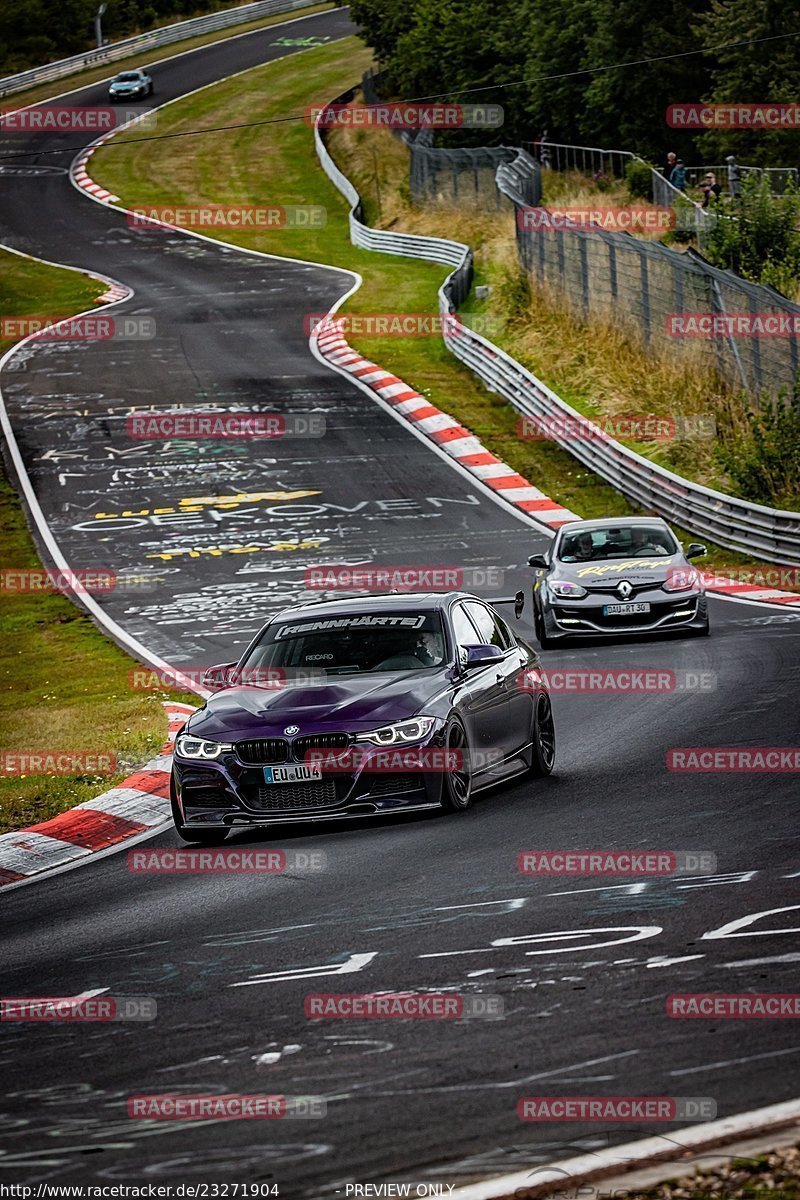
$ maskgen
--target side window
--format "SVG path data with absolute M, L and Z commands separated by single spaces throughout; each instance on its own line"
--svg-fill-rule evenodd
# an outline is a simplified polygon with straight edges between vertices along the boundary
M 478 644 L 480 640 L 479 635 L 467 614 L 465 606 L 458 602 L 451 611 L 452 626 L 459 653 L 457 657 L 462 657 L 460 651 L 464 646 Z
M 504 651 L 510 648 L 512 643 L 508 632 L 492 611 L 482 604 L 472 601 L 467 601 L 464 605 L 479 631 L 481 643 L 499 646 Z

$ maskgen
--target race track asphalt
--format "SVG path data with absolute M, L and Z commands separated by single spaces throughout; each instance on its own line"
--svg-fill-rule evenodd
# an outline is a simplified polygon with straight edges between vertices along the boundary
M 0 1183 L 277 1183 L 282 1197 L 334 1197 L 350 1183 L 387 1180 L 454 1184 L 662 1131 L 661 1125 L 522 1124 L 515 1107 L 520 1095 L 649 1095 L 713 1098 L 722 1116 L 797 1095 L 800 1034 L 791 1020 L 679 1020 L 665 1015 L 666 996 L 684 992 L 796 991 L 800 863 L 797 776 L 674 774 L 664 764 L 670 747 L 797 745 L 800 614 L 712 600 L 712 638 L 592 646 L 548 653 L 547 666 L 705 671 L 708 688 L 649 695 L 555 695 L 559 753 L 556 775 L 544 782 L 515 784 L 479 799 L 467 814 L 236 835 L 231 846 L 325 852 L 325 870 L 280 874 L 148 874 L 130 870 L 125 852 L 13 890 L 3 897 L 4 996 L 148 995 L 158 1001 L 155 1021 L 100 1024 L 1 1024 L 0 1057 L 8 1082 L 0 1138 Z M 302 317 L 333 303 L 351 281 L 323 268 L 257 258 L 185 237 L 136 235 L 120 215 L 87 201 L 62 174 L 4 174 L 0 196 L 0 242 L 47 259 L 102 272 L 134 288 L 135 296 L 114 312 L 156 317 L 154 341 L 50 345 L 12 357 L 0 382 L 37 496 L 69 563 L 155 575 L 151 592 L 103 597 L 103 605 L 124 629 L 171 662 L 197 666 L 234 657 L 267 613 L 300 593 L 305 566 L 324 559 L 502 567 L 510 592 L 528 579 L 522 563 L 547 537 L 492 500 L 364 395 L 309 355 Z M 125 435 L 124 411 L 144 399 L 153 404 L 265 405 L 327 416 L 326 438 L 180 453 L 180 447 L 133 444 Z M 717 868 L 701 876 L 642 881 L 524 876 L 516 870 L 519 851 L 564 847 L 709 851 Z M 325 992 L 426 991 L 501 996 L 505 1019 L 309 1021 L 303 997 Z M 163 1092 L 311 1095 L 326 1098 L 326 1116 L 284 1121 L 165 1122 L 129 1119 L 128 1097 Z M 159 102 L 288 51 L 273 28 L 153 66 Z M 353 31 L 345 11 L 304 19 L 302 34 L 338 37 Z M 104 90 L 95 85 L 59 102 L 101 103 Z M 144 846 L 177 847 L 172 831 L 157 834 Z M 239 503 L 222 498 L 274 491 L 285 495 Z M 33 151 L 57 145 L 42 136 Z

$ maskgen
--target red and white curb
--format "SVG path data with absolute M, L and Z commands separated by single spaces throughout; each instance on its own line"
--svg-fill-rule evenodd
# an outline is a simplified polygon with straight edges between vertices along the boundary
M 161 754 L 114 788 L 93 799 L 30 828 L 0 836 L 0 887 L 19 882 L 32 876 L 86 857 L 163 825 L 170 817 L 169 785 L 172 745 L 178 731 L 195 708 L 178 702 L 165 702 L 169 723 L 169 735 Z
M 589 1153 L 526 1171 L 517 1172 L 457 1189 L 451 1193 L 451 1200 L 507 1200 L 514 1197 L 526 1200 L 544 1196 L 556 1196 L 565 1190 L 571 1196 L 604 1194 L 604 1189 L 577 1188 L 592 1181 L 612 1179 L 619 1184 L 610 1195 L 635 1195 L 624 1187 L 623 1173 L 661 1163 L 669 1166 L 668 1177 L 691 1173 L 697 1157 L 702 1153 L 740 1141 L 744 1137 L 754 1137 L 797 1127 L 800 1120 L 800 1100 L 794 1100 L 738 1114 L 729 1118 L 676 1130 L 667 1136 L 657 1136 Z M 771 1148 L 768 1138 L 763 1151 Z
M 89 193 L 97 200 L 110 205 L 119 201 L 119 197 L 113 194 L 93 181 L 87 172 L 86 165 L 94 153 L 96 148 L 100 145 L 117 131 L 113 130 L 85 149 L 72 163 L 70 167 L 70 178 L 77 187 Z
M 452 417 L 435 406 L 404 382 L 350 348 L 341 330 L 324 330 L 313 336 L 322 356 L 329 362 L 367 386 L 477 479 L 513 506 L 553 530 L 570 521 L 578 519 L 577 515 L 547 496 L 483 446 L 479 439 Z
M 734 581 L 721 581 L 717 575 L 704 575 L 704 580 L 710 593 L 721 595 L 734 599 L 744 599 L 752 601 L 757 601 L 786 606 L 800 606 L 800 594 L 778 590 L 753 583 L 738 583 Z M 769 574 L 769 568 L 764 568 L 764 573 Z

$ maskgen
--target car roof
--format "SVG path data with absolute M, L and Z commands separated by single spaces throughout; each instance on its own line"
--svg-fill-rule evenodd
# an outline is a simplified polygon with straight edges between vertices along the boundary
M 566 523 L 560 527 L 560 533 L 572 533 L 624 526 L 634 526 L 639 525 L 651 527 L 656 524 L 669 529 L 667 522 L 663 518 L 656 516 L 650 517 L 620 517 L 583 520 Z
M 453 599 L 482 599 L 469 593 L 456 591 L 444 592 L 421 592 L 384 592 L 359 596 L 353 596 L 335 600 L 323 599 L 284 608 L 270 618 L 269 624 L 289 618 L 294 620 L 329 615 L 333 616 L 349 613 L 369 613 L 418 611 L 423 608 L 429 611 L 442 609 Z

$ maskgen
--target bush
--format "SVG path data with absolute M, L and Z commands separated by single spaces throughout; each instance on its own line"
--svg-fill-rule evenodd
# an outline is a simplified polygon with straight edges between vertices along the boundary
M 774 507 L 795 509 L 800 488 L 800 377 L 797 378 L 791 397 L 784 393 L 776 399 L 765 397 L 760 408 L 749 412 L 750 428 L 739 433 L 731 434 L 716 447 L 717 458 L 734 486 L 743 498 Z
M 768 284 L 783 291 L 790 291 L 800 277 L 800 193 L 790 186 L 781 197 L 772 194 L 767 180 L 751 175 L 744 180 L 740 201 L 733 203 L 727 215 L 720 215 L 710 233 L 705 252 L 712 264 L 731 270 L 753 282 Z
M 629 160 L 625 167 L 625 176 L 628 189 L 632 197 L 650 200 L 652 196 L 652 182 L 651 167 L 646 163 L 640 160 Z

